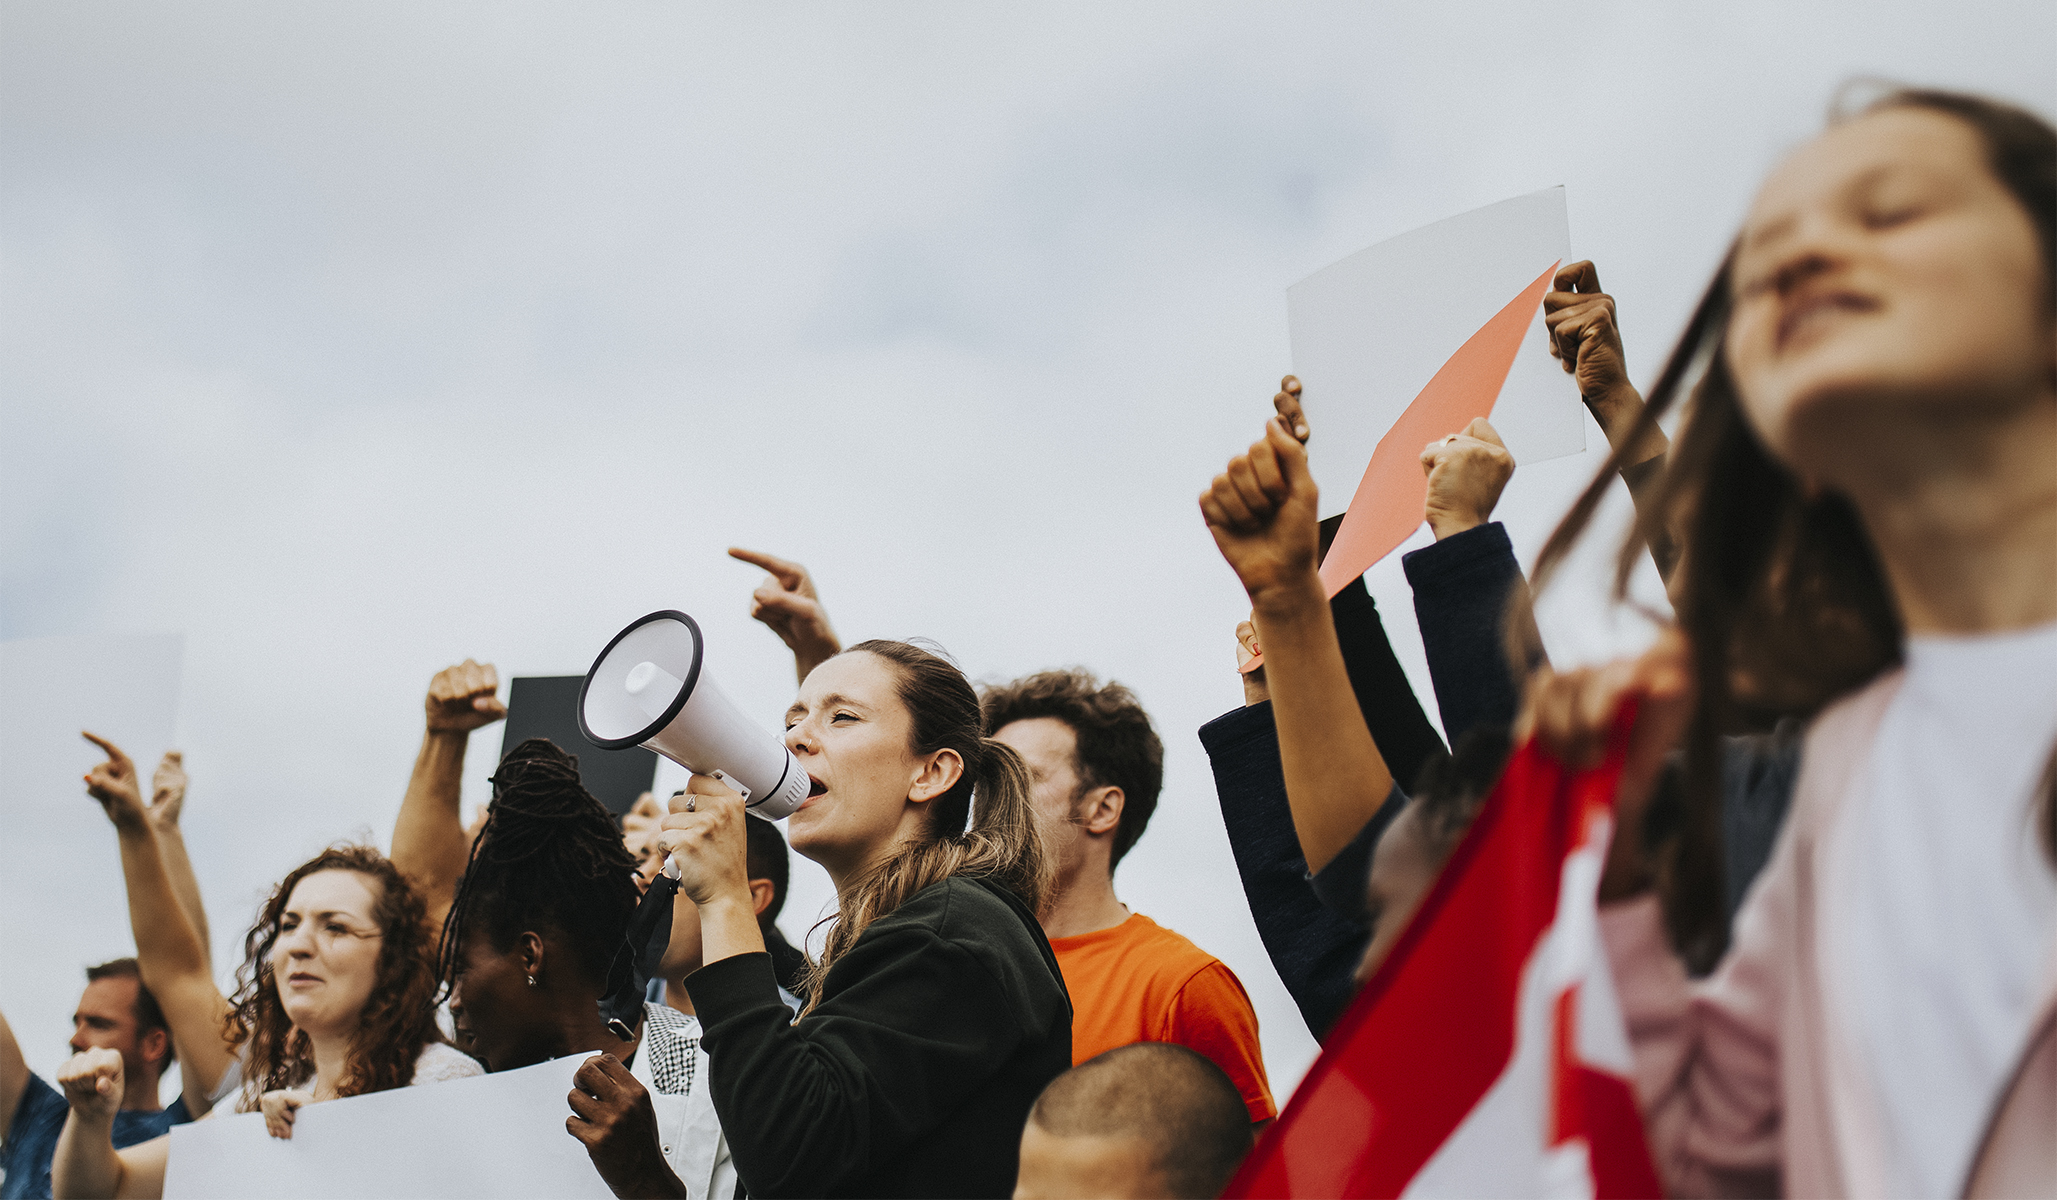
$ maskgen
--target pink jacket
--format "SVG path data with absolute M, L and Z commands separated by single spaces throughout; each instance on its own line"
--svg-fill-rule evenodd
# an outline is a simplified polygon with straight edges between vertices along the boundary
M 1626 1018 L 1651 1152 L 1670 1193 L 1681 1196 L 1877 1196 L 1885 1194 L 1885 1142 L 1838 1006 L 1829 1003 L 1817 940 L 1822 917 L 1817 892 L 1824 875 L 1827 830 L 1901 678 L 1897 670 L 1823 711 L 1808 733 L 1793 807 L 1769 862 L 1737 915 L 1732 947 L 1711 978 L 1691 983 L 1665 937 L 1656 900 L 1649 897 L 1601 909 L 1601 925 Z M 1970 1196 L 2057 1196 L 2057 976 L 2042 980 L 2033 1031 L 2011 1078 L 1997 1096 L 1963 1191 Z

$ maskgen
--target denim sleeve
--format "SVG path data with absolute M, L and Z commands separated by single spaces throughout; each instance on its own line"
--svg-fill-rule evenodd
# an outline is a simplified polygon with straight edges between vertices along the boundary
M 1455 535 L 1403 556 L 1402 564 L 1413 591 L 1415 608 L 1445 732 L 1453 744 L 1469 729 L 1487 725 L 1511 726 L 1517 713 L 1519 697 L 1516 675 L 1507 660 L 1503 623 L 1509 597 L 1526 584 L 1503 525 L 1495 521 Z
M 1352 971 L 1370 937 L 1367 929 L 1324 906 L 1311 886 L 1288 806 L 1271 706 L 1268 702 L 1230 712 L 1200 728 L 1199 737 L 1209 756 L 1228 837 L 1252 916 L 1270 959 L 1316 1039 L 1323 1037 L 1353 995 Z

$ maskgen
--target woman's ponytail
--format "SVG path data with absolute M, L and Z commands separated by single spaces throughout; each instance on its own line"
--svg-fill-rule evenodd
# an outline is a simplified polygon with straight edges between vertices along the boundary
M 1054 879 L 1055 863 L 1044 842 L 1032 803 L 1030 770 L 1015 748 L 991 738 L 980 738 L 983 761 L 975 787 L 971 826 L 966 836 L 984 840 L 996 867 L 988 876 L 1022 900 L 1032 912 L 1041 913 Z

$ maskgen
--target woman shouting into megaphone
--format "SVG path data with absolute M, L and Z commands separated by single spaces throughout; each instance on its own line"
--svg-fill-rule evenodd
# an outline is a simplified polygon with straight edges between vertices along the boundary
M 713 1097 L 740 1176 L 752 1196 L 1009 1196 L 1014 1188 L 1019 1132 L 1041 1088 L 1070 1066 L 1071 1008 L 1058 966 L 1034 916 L 1052 877 L 1030 810 L 1028 768 L 1012 749 L 982 736 L 978 698 L 963 674 L 946 659 L 907 643 L 871 640 L 828 659 L 809 674 L 787 716 L 785 741 L 811 778 L 811 795 L 789 820 L 790 845 L 826 868 L 838 889 L 838 917 L 810 977 L 810 1002 L 796 1022 L 782 1001 L 749 891 L 743 798 L 715 778 L 695 775 L 657 835 L 681 870 L 681 889 L 701 914 L 704 966 L 684 981 L 704 1026 Z

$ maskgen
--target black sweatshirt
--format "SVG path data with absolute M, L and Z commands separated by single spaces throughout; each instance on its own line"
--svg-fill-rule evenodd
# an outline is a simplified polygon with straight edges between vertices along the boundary
M 924 889 L 869 927 L 828 973 L 819 1005 L 797 1024 L 780 1000 L 769 954 L 740 955 L 709 964 L 685 980 L 703 1029 L 714 1103 L 741 1178 L 751 1196 L 1009 1197 L 1014 1189 L 1020 1140 L 1029 1109 L 1046 1084 L 1071 1066 L 1071 1005 L 1056 961 L 1035 917 L 1012 894 L 984 880 L 952 878 Z

